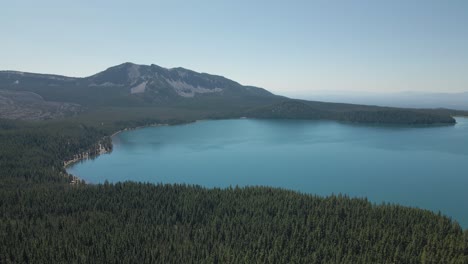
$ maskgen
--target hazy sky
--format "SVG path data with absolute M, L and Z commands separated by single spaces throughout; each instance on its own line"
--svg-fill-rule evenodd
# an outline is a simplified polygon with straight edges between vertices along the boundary
M 242 83 L 264 87 L 280 94 L 291 95 L 325 90 L 360 91 L 436 91 L 441 92 L 468 91 L 468 0 L 424 0 L 350 1 L 346 0 L 300 1 L 206 0 L 180 1 L 176 0 L 158 1 L 100 1 L 92 0 L 70 1 L 66 0 L 8 1 L 0 0 L 0 70 L 7 69 L 78 76 L 86 76 L 127 61 L 142 64 L 156 64 L 166 67 L 180 66 L 198 71 L 222 75 Z

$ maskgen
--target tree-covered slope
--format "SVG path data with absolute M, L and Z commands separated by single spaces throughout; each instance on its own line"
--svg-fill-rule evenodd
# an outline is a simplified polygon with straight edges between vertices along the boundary
M 293 100 L 289 100 L 269 105 L 250 109 L 243 113 L 244 116 L 254 118 L 292 119 L 327 119 L 347 122 L 366 123 L 397 124 L 410 124 L 414 125 L 423 124 L 455 124 L 455 120 L 448 111 L 408 109 L 403 109 L 383 107 L 367 106 L 344 104 L 328 103 Z

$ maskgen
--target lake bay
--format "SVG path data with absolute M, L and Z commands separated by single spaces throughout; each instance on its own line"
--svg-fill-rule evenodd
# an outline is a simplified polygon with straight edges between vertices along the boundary
M 114 149 L 112 153 L 77 163 L 66 170 L 90 183 L 129 181 L 194 184 L 209 187 L 221 187 L 259 185 L 284 188 L 317 195 L 344 194 L 354 197 L 366 197 L 374 203 L 387 202 L 437 211 L 456 219 L 464 228 L 468 226 L 468 118 L 458 118 L 455 126 L 430 126 L 422 127 L 347 124 L 325 121 L 283 120 L 260 120 L 250 119 L 203 121 L 184 125 L 152 127 L 122 132 L 113 137 Z

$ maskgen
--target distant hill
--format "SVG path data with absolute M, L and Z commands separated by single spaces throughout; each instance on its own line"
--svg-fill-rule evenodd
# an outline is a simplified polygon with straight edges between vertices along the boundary
M 454 111 L 447 109 L 408 109 L 299 100 L 295 100 L 273 94 L 263 88 L 245 86 L 221 76 L 197 72 L 182 68 L 165 68 L 155 65 L 141 65 L 130 63 L 123 63 L 88 77 L 80 78 L 46 74 L 29 73 L 14 71 L 0 71 L 0 90 L 5 94 L 15 94 L 16 100 L 0 100 L 0 109 L 9 109 L 0 118 L 25 119 L 40 119 L 60 117 L 78 113 L 80 109 L 93 109 L 97 107 L 111 107 L 119 109 L 117 115 L 123 111 L 129 112 L 138 107 L 153 108 L 166 107 L 188 111 L 204 111 L 206 118 L 228 118 L 245 116 L 257 118 L 320 119 L 367 123 L 429 124 L 438 123 L 456 123 L 451 115 L 466 114 L 466 112 Z M 33 104 L 21 104 L 20 96 L 39 99 Z
M 304 94 L 299 97 L 303 98 L 328 102 L 338 102 L 354 104 L 369 104 L 392 107 L 415 108 L 444 108 L 468 111 L 468 92 L 448 93 L 415 92 L 395 92 L 383 93 L 361 92 L 348 92 L 344 91 L 340 92 L 322 92 L 324 91 L 308 94 Z

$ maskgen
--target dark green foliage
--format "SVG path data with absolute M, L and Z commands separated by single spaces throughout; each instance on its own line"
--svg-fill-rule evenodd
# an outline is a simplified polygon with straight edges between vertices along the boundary
M 428 124 L 455 124 L 455 120 L 450 114 L 450 110 L 430 110 L 404 109 L 381 107 L 344 104 L 315 102 L 295 100 L 282 101 L 284 102 L 256 108 L 246 111 L 243 115 L 248 117 L 257 118 L 294 119 L 324 119 L 341 121 L 345 122 L 366 123 L 397 124 L 409 124 L 413 125 Z
M 1 196 L 1 209 L 3 213 L 0 220 L 1 240 L 0 262 L 22 262 L 26 260 L 36 263 L 71 261 L 109 263 L 119 262 L 172 263 L 209 262 L 234 263 L 420 263 L 424 257 L 428 263 L 467 263 L 467 242 L 460 227 L 447 218 L 425 211 L 391 205 L 374 206 L 365 200 L 336 196 L 323 198 L 263 187 L 207 190 L 203 188 L 177 185 L 161 185 L 126 183 L 113 185 L 107 184 L 94 186 L 33 188 L 2 191 Z
M 98 141 L 104 148 L 111 148 L 111 143 L 110 138 L 106 136 L 105 132 L 94 127 L 89 127 L 85 125 L 66 123 L 54 125 L 34 124 L 34 123 L 15 128 L 0 130 L 0 180 L 10 179 L 37 182 L 64 182 L 66 179 L 63 174 L 63 161 L 73 159 L 74 155 L 85 152 L 90 152 L 91 155 L 96 154 Z M 0 120 L 0 126 L 11 126 L 9 121 L 4 122 Z
M 413 125 L 436 124 L 455 124 L 456 122 L 454 118 L 448 115 L 443 115 L 435 113 L 429 113 L 424 111 L 416 110 L 387 109 L 381 109 L 383 110 L 370 112 L 368 111 L 358 111 L 345 113 L 338 115 L 336 119 L 341 121 L 363 123 L 397 124 L 409 124 Z

